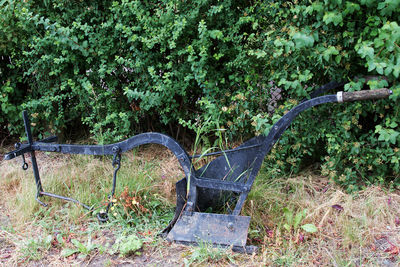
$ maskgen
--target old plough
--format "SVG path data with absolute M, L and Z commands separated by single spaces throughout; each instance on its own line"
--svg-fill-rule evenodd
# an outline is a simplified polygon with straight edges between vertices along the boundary
M 176 183 L 176 209 L 174 217 L 162 233 L 168 240 L 186 244 L 202 242 L 209 242 L 221 246 L 230 246 L 235 250 L 249 252 L 253 252 L 256 248 L 252 246 L 246 246 L 247 234 L 250 221 L 250 217 L 240 215 L 243 206 L 266 155 L 298 114 L 311 107 L 327 103 L 338 103 L 362 100 L 386 98 L 393 92 L 387 89 L 369 90 L 353 92 L 340 92 L 331 95 L 317 96 L 331 89 L 342 87 L 343 83 L 332 82 L 319 88 L 311 94 L 311 99 L 305 100 L 285 114 L 278 122 L 273 125 L 268 135 L 256 136 L 233 149 L 206 154 L 190 156 L 176 140 L 164 134 L 152 132 L 139 134 L 121 142 L 107 145 L 84 145 L 58 144 L 56 136 L 51 137 L 37 141 L 33 141 L 28 115 L 26 111 L 23 112 L 23 119 L 28 143 L 14 145 L 17 149 L 5 155 L 5 160 L 9 160 L 22 155 L 24 171 L 28 168 L 24 155 L 28 152 L 31 156 L 31 162 L 37 189 L 36 199 L 41 205 L 46 206 L 41 200 L 44 196 L 57 198 L 76 203 L 87 209 L 91 209 L 91 207 L 71 198 L 47 192 L 43 188 L 35 155 L 35 151 L 53 152 L 71 154 L 102 155 L 113 155 L 112 164 L 114 168 L 113 180 L 109 203 L 105 212 L 99 213 L 97 216 L 100 221 L 106 221 L 108 210 L 112 204 L 111 199 L 115 192 L 118 171 L 120 167 L 121 154 L 141 145 L 148 144 L 159 144 L 169 149 L 177 158 L 186 176 Z M 199 169 L 195 169 L 191 159 L 205 156 L 219 156 Z M 208 213 L 205 211 L 220 211 L 223 206 L 228 206 L 223 213 Z

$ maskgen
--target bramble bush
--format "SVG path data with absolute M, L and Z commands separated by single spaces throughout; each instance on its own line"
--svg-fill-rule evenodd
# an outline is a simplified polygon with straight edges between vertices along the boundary
M 1 98 L 0 135 L 19 135 L 23 129 L 19 112 L 27 108 L 33 116 L 35 134 L 41 136 L 51 131 L 69 138 L 72 129 L 84 126 L 99 143 L 119 140 L 140 132 L 151 130 L 165 131 L 177 138 L 184 138 L 185 129 L 194 130 L 206 121 L 209 129 L 224 128 L 230 140 L 245 139 L 255 134 L 265 133 L 276 120 L 318 86 L 334 79 L 347 82 L 343 90 L 349 91 L 387 87 L 395 92 L 389 99 L 338 105 L 323 105 L 301 114 L 277 144 L 266 160 L 266 165 L 278 174 L 296 172 L 305 166 L 319 161 L 321 172 L 352 191 L 364 184 L 387 182 L 399 183 L 399 108 L 396 104 L 399 97 L 400 48 L 399 1 L 391 0 L 379 1 L 371 0 L 349 1 L 336 0 L 316 1 L 192 1 L 71 1 L 60 0 L 56 1 L 0 1 L 0 74 Z M 271 99 L 271 94 L 278 89 L 282 99 Z M 273 115 L 271 110 L 272 101 L 279 102 Z

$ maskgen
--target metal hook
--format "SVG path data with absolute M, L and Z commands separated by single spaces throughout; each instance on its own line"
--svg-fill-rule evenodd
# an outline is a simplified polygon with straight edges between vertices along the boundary
M 112 164 L 112 165 L 115 169 L 115 171 L 119 171 L 118 170 L 120 167 L 121 154 L 120 153 L 121 149 L 117 146 L 114 146 L 112 149 L 112 150 L 114 153 Z
M 22 154 L 23 164 L 22 163 L 22 168 L 23 170 L 27 170 L 28 168 L 28 164 L 25 160 L 25 158 L 24 154 Z
M 108 213 L 106 212 L 99 212 L 97 215 L 97 220 L 98 218 L 99 222 L 104 223 L 108 221 Z
M 110 208 L 113 204 L 113 199 L 112 199 L 114 195 L 116 186 L 117 173 L 120 168 L 121 164 L 121 155 L 120 153 L 121 149 L 117 146 L 115 146 L 111 149 L 114 153 L 112 164 L 113 168 L 114 166 L 113 182 L 111 194 L 108 197 L 108 203 L 105 212 L 99 212 L 97 215 L 98 220 L 103 223 L 107 221 L 108 219 L 108 212 Z
M 26 161 L 25 162 L 25 157 L 23 153 L 22 156 L 21 154 L 23 160 L 22 167 L 23 170 L 27 170 L 28 169 L 28 165 Z M 21 147 L 21 143 L 17 142 L 17 144 L 16 142 L 14 146 L 17 150 L 18 149 Z

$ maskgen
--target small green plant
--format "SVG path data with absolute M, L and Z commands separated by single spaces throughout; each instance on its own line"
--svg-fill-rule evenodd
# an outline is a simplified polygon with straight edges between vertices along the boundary
M 194 251 L 190 255 L 190 257 L 185 258 L 184 261 L 186 267 L 190 266 L 195 263 L 198 264 L 215 263 L 223 261 L 227 261 L 231 263 L 231 264 L 235 264 L 234 258 L 232 254 L 230 253 L 229 249 L 226 249 L 218 247 L 213 247 L 213 245 L 209 243 L 204 241 L 200 241 L 199 246 L 194 248 Z
M 68 257 L 76 253 L 77 253 L 81 254 L 77 257 L 82 258 L 84 258 L 89 255 L 92 251 L 100 247 L 96 244 L 92 242 L 91 238 L 88 238 L 86 245 L 75 239 L 70 240 L 75 247 L 76 248 L 65 248 L 61 253 L 62 256 L 64 257 Z
M 39 260 L 43 257 L 43 252 L 44 252 L 50 249 L 51 245 L 52 237 L 51 235 L 47 235 L 44 239 L 41 235 L 37 238 L 31 238 L 25 241 L 25 240 L 22 241 L 18 244 L 20 256 L 20 258 L 24 260 L 24 261 Z
M 137 250 L 141 249 L 143 245 L 143 241 L 138 237 L 134 234 L 131 234 L 127 236 L 120 236 L 115 242 L 115 243 L 110 251 L 111 254 L 119 253 L 120 258 L 121 257 L 125 257 L 134 254 L 138 255 L 142 254 Z
M 317 227 L 313 224 L 301 224 L 304 219 L 305 218 L 307 213 L 307 209 L 305 209 L 295 214 L 293 210 L 292 209 L 284 208 L 283 213 L 284 211 L 285 219 L 286 223 L 282 226 L 289 232 L 292 230 L 296 231 L 300 228 L 309 233 L 313 233 L 318 231 Z

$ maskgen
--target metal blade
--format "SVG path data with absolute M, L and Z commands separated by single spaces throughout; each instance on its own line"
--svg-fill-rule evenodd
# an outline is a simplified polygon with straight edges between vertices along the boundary
M 250 221 L 250 216 L 240 216 L 194 212 L 192 215 L 188 215 L 184 214 L 176 223 L 167 236 L 167 240 L 188 243 L 198 243 L 203 241 L 219 245 L 231 245 L 244 247 L 246 244 L 248 229 Z

